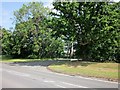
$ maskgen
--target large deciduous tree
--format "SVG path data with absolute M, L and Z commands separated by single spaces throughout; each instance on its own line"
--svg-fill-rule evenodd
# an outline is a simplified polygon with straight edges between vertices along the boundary
M 120 2 L 118 3 L 99 2 L 54 2 L 53 5 L 56 12 L 57 13 L 53 12 L 52 15 L 54 15 L 53 21 L 54 25 L 52 28 L 54 28 L 55 32 L 55 35 L 59 36 L 64 35 L 66 38 L 67 36 L 69 40 L 77 41 L 77 48 L 76 55 L 84 59 L 90 59 L 99 61 L 112 60 L 118 61 L 120 57 L 119 55 L 120 49 L 119 50 L 120 44 L 120 29 L 119 21 L 120 23 Z

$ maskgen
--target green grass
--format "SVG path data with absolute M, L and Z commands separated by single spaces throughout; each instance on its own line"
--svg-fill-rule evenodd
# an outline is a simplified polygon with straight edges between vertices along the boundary
M 2 60 L 2 62 L 28 62 L 37 61 L 39 60 L 29 59 L 5 59 L 7 60 Z
M 9 56 L 2 55 L 1 57 L 0 55 L 1 60 L 0 58 L 0 62 L 35 62 L 39 61 L 52 60 L 56 60 L 54 59 L 47 58 L 41 59 L 14 59 Z
M 76 62 L 68 62 L 60 64 L 56 64 L 58 63 L 49 66 L 49 70 L 50 69 L 54 71 L 68 74 L 75 75 L 79 75 L 93 77 L 103 78 L 113 80 L 118 80 L 118 64 L 116 63 L 104 63 L 90 62 L 86 62 L 78 61 Z
M 35 62 L 48 60 L 53 60 L 51 59 L 5 59 L 3 60 L 2 58 L 1 62 Z

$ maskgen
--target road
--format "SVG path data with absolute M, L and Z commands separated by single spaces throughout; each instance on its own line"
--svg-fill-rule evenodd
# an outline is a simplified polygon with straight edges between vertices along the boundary
M 118 83 L 116 82 L 112 82 L 98 79 L 92 78 L 87 78 L 79 76 L 73 76 L 62 74 L 57 73 L 49 71 L 50 70 L 46 69 L 46 66 L 36 65 L 27 65 L 15 64 L 6 63 L 2 64 L 2 68 L 0 68 L 0 72 L 2 72 L 2 88 L 118 88 Z

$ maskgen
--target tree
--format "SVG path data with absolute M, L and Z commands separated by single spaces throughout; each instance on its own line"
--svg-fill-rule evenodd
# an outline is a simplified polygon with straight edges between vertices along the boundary
M 12 36 L 11 38 L 12 32 L 8 30 L 6 30 L 6 29 L 1 27 L 0 30 L 1 31 L 0 34 L 0 39 L 2 52 L 3 55 L 9 55 L 11 50 L 12 43 L 11 42 Z
M 62 54 L 63 50 L 63 45 L 61 40 L 56 39 L 53 37 L 51 35 L 52 30 L 49 28 L 48 29 L 48 25 L 47 21 L 51 18 L 49 14 L 49 9 L 44 7 L 42 3 L 36 2 L 31 2 L 29 3 L 25 5 L 25 4 L 18 10 L 14 12 L 14 19 L 16 23 L 15 30 L 12 35 L 14 43 L 13 41 L 14 46 L 12 48 L 13 52 L 12 53 L 13 57 L 16 56 L 14 57 L 31 58 L 37 58 L 56 57 Z M 57 45 L 56 47 L 54 46 Z M 54 47 L 55 49 L 52 48 Z
M 54 28 L 55 33 L 56 31 L 55 35 L 65 35 L 63 36 L 68 37 L 69 40 L 77 41 L 77 48 L 76 55 L 79 57 L 85 59 L 83 60 L 90 59 L 100 61 L 110 60 L 114 60 L 117 61 L 119 56 L 118 56 L 119 49 L 118 51 L 119 43 L 119 35 L 118 37 L 119 31 L 119 13 L 120 15 L 119 8 L 119 3 L 111 3 L 113 4 L 106 2 L 54 2 L 53 5 L 55 10 L 59 11 L 56 13 L 53 12 L 52 15 L 54 16 L 53 20 L 54 26 L 51 28 Z M 56 28 L 57 25 L 57 30 Z
M 0 55 L 2 55 L 2 44 L 1 46 L 2 42 L 2 27 L 0 25 Z

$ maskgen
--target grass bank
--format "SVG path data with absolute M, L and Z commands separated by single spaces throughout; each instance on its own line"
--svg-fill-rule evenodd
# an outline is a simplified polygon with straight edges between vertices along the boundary
M 112 81 L 118 81 L 118 74 L 119 72 L 120 73 L 119 71 L 118 73 L 118 67 L 118 63 L 103 63 L 91 62 L 78 61 L 74 62 L 70 62 L 60 63 L 53 64 L 48 67 L 50 70 L 55 71 L 61 73 L 63 73 L 73 75 L 78 75 L 90 77 L 102 78 Z

